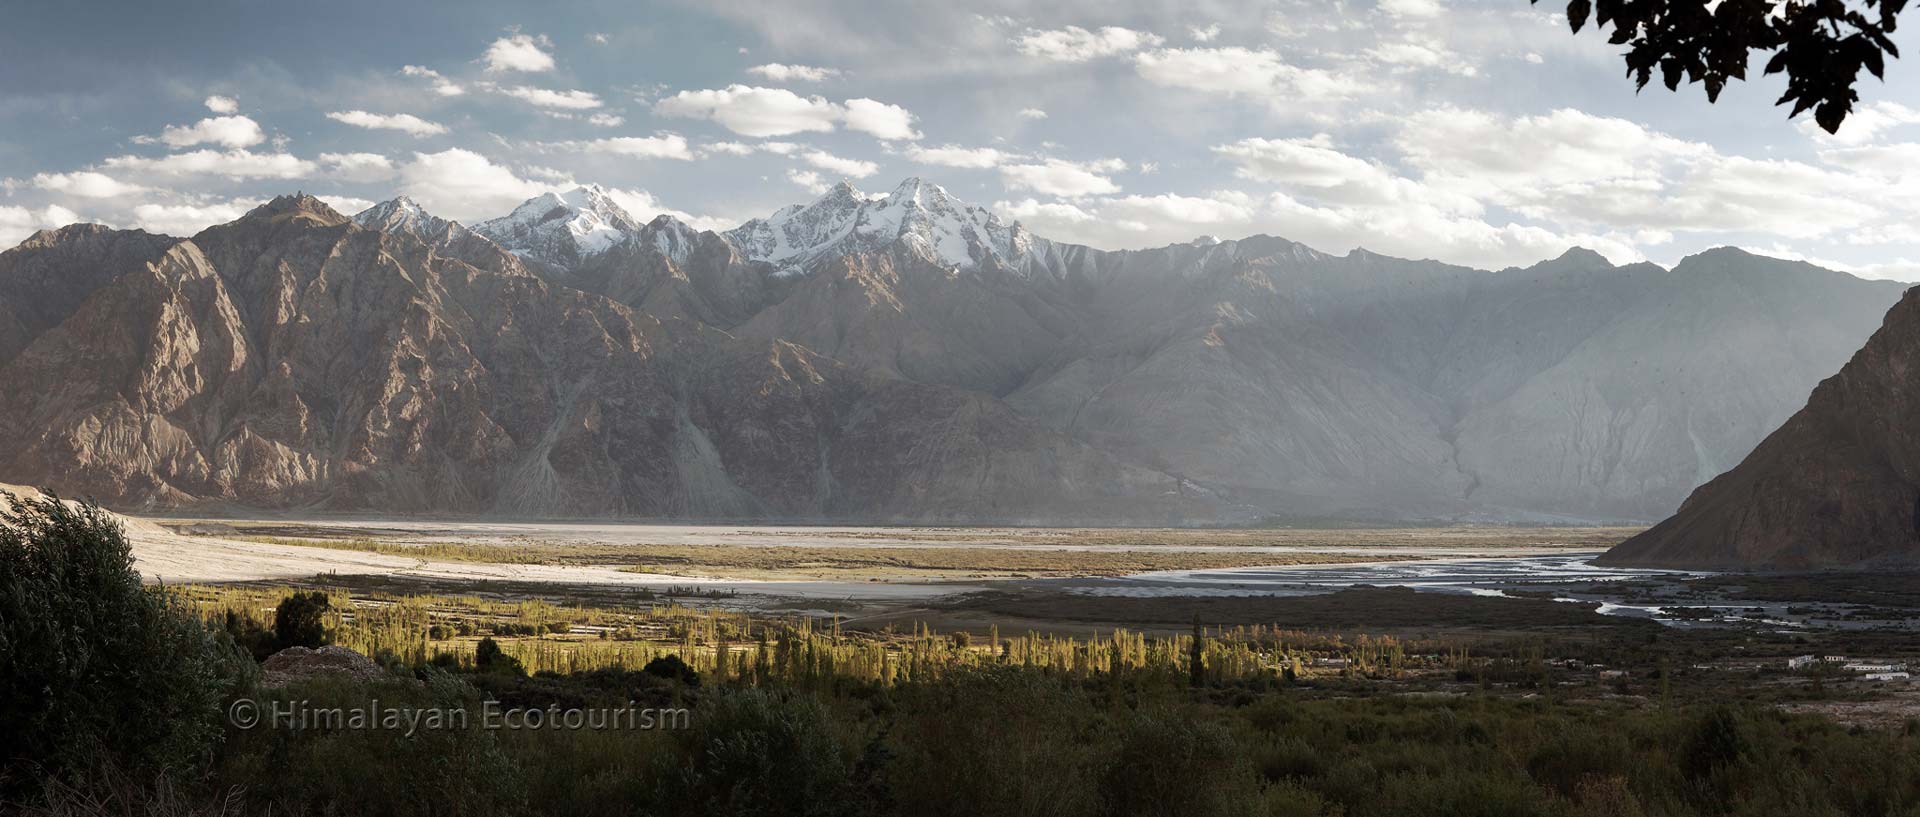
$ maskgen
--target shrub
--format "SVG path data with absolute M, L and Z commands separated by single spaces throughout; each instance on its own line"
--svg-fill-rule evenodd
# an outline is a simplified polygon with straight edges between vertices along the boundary
M 1147 817 L 1201 817 L 1242 813 L 1245 804 L 1239 797 L 1248 793 L 1232 784 L 1249 779 L 1238 771 L 1241 756 L 1227 731 L 1213 724 L 1194 722 L 1192 711 L 1136 716 L 1125 732 L 1115 761 L 1106 774 L 1102 789 L 1108 801 L 1108 814 Z
M 912 806 L 917 817 L 968 817 L 1003 814 L 1045 814 L 1054 817 L 1082 817 L 1098 813 L 1100 773 L 1092 743 L 1108 734 L 1107 721 L 1082 692 L 1053 679 L 1015 666 L 959 672 L 928 684 L 897 688 L 892 697 L 900 715 L 890 736 L 898 754 L 889 777 L 894 801 Z
M 7 493 L 0 517 L 0 723 L 5 724 L 7 755 L 0 776 L 0 794 L 28 792 L 44 780 L 108 763 L 135 777 L 185 769 L 204 758 L 219 737 L 224 696 L 246 680 L 251 664 L 162 588 L 146 589 L 133 565 L 130 546 L 119 523 L 94 504 L 70 505 L 53 497 L 22 500 Z
M 311 707 L 312 711 L 364 709 L 376 702 L 383 708 L 468 713 L 463 720 L 423 721 L 409 733 L 407 728 L 337 728 L 318 723 L 302 728 L 258 728 L 231 732 L 215 779 L 243 787 L 253 813 L 335 815 L 457 815 L 477 817 L 528 814 L 523 771 L 505 752 L 500 741 L 507 733 L 486 728 L 479 693 L 456 677 L 429 670 L 423 681 L 387 680 L 369 683 L 327 676 L 303 679 L 270 694 L 261 709 Z
M 673 813 L 703 816 L 737 815 L 815 817 L 866 813 L 849 754 L 820 700 L 808 696 L 771 694 L 758 690 L 745 690 L 706 699 L 694 715 L 695 728 L 684 734 L 682 766 L 667 775 L 660 802 Z
M 230 608 L 224 611 L 223 622 L 223 630 L 239 649 L 247 653 L 256 661 L 263 661 L 277 651 L 277 645 L 274 633 L 252 618 Z
M 475 658 L 475 665 L 478 670 L 493 672 L 504 672 L 517 675 L 525 673 L 519 660 L 505 654 L 492 637 L 482 638 L 476 647 Z
M 650 675 L 680 682 L 693 687 L 700 686 L 699 673 L 686 663 L 677 655 L 666 655 L 652 660 L 643 667 L 642 671 Z
M 325 618 L 330 608 L 330 602 L 325 593 L 318 591 L 296 592 L 279 604 L 275 614 L 275 632 L 277 646 L 281 649 L 297 646 L 309 648 L 316 648 L 330 644 L 330 639 L 325 627 Z

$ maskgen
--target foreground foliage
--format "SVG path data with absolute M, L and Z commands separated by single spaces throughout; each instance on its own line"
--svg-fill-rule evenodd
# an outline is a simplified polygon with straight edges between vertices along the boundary
M 95 509 L 46 502 L 17 505 L 0 528 L 0 664 L 6 735 L 17 736 L 8 765 L 6 811 L 50 815 L 805 815 L 809 817 L 1036 815 L 1389 815 L 1920 815 L 1920 730 L 1855 730 L 1758 706 L 1625 695 L 1568 697 L 1535 651 L 1482 659 L 1384 638 L 1351 641 L 1257 627 L 1162 638 L 1120 632 L 1092 639 L 911 634 L 880 638 L 669 606 L 642 613 L 467 600 L 458 619 L 427 599 L 354 599 L 344 594 L 253 590 L 194 591 L 193 610 L 172 591 L 141 589 L 117 527 Z M 487 729 L 482 720 L 420 730 L 222 724 L 221 711 L 241 697 L 263 709 L 369 707 L 451 710 L 650 707 L 690 709 L 686 729 L 535 730 Z M 375 682 L 319 677 L 261 690 L 237 641 L 258 644 L 341 642 L 376 655 L 391 673 Z M 1384 695 L 1365 681 L 1421 670 L 1423 662 L 1458 668 L 1451 693 Z M 1335 653 L 1339 669 L 1316 670 Z
M 102 758 L 112 758 L 126 774 L 145 776 L 199 765 L 220 737 L 220 708 L 252 666 L 201 623 L 201 618 L 165 590 L 144 588 L 132 565 L 131 549 L 118 523 L 96 506 L 67 504 L 54 497 L 26 499 L 0 494 L 0 586 L 0 734 L 5 734 L 4 766 L 0 766 L 0 796 L 34 791 L 47 781 L 90 772 Z

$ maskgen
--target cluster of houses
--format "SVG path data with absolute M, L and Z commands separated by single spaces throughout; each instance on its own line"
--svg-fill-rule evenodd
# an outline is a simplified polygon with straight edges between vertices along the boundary
M 1804 670 L 1819 667 L 1838 666 L 1841 671 L 1859 673 L 1863 679 L 1873 681 L 1906 681 L 1911 679 L 1905 663 L 1885 662 L 1863 659 L 1850 659 L 1846 656 L 1832 655 L 1804 655 L 1788 659 L 1787 666 L 1788 670 Z

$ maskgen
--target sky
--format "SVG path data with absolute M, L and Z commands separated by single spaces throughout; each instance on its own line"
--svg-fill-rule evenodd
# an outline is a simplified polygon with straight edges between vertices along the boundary
M 402 193 L 439 215 L 474 224 L 543 192 L 599 183 L 643 221 L 663 212 L 715 230 L 812 198 L 842 178 L 873 195 L 918 176 L 1050 238 L 1116 250 L 1267 233 L 1340 254 L 1353 249 L 1495 269 L 1533 263 L 1583 245 L 1618 263 L 1647 260 L 1670 266 L 1686 255 L 1726 244 L 1879 278 L 1920 279 L 1920 66 L 1897 60 L 1860 86 L 1862 106 L 1834 137 L 1772 105 L 1785 83 L 1756 75 L 1709 104 L 1697 86 L 1636 92 L 1616 52 L 1596 30 L 1570 35 L 1556 0 L 1200 0 L 1194 1 L 646 0 L 264 3 L 257 0 L 202 0 L 192 3 L 10 3 L 0 17 L 0 248 L 43 228 L 84 220 L 181 236 L 236 218 L 272 195 L 305 190 L 350 213 Z

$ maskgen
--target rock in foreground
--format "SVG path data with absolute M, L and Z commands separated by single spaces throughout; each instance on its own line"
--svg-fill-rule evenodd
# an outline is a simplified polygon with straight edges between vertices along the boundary
M 376 680 L 386 673 L 369 658 L 349 648 L 338 646 L 325 646 L 317 649 L 295 646 L 284 649 L 268 658 L 263 665 L 264 674 L 263 685 L 270 688 L 282 687 L 295 682 L 322 676 L 331 676 L 360 681 Z

